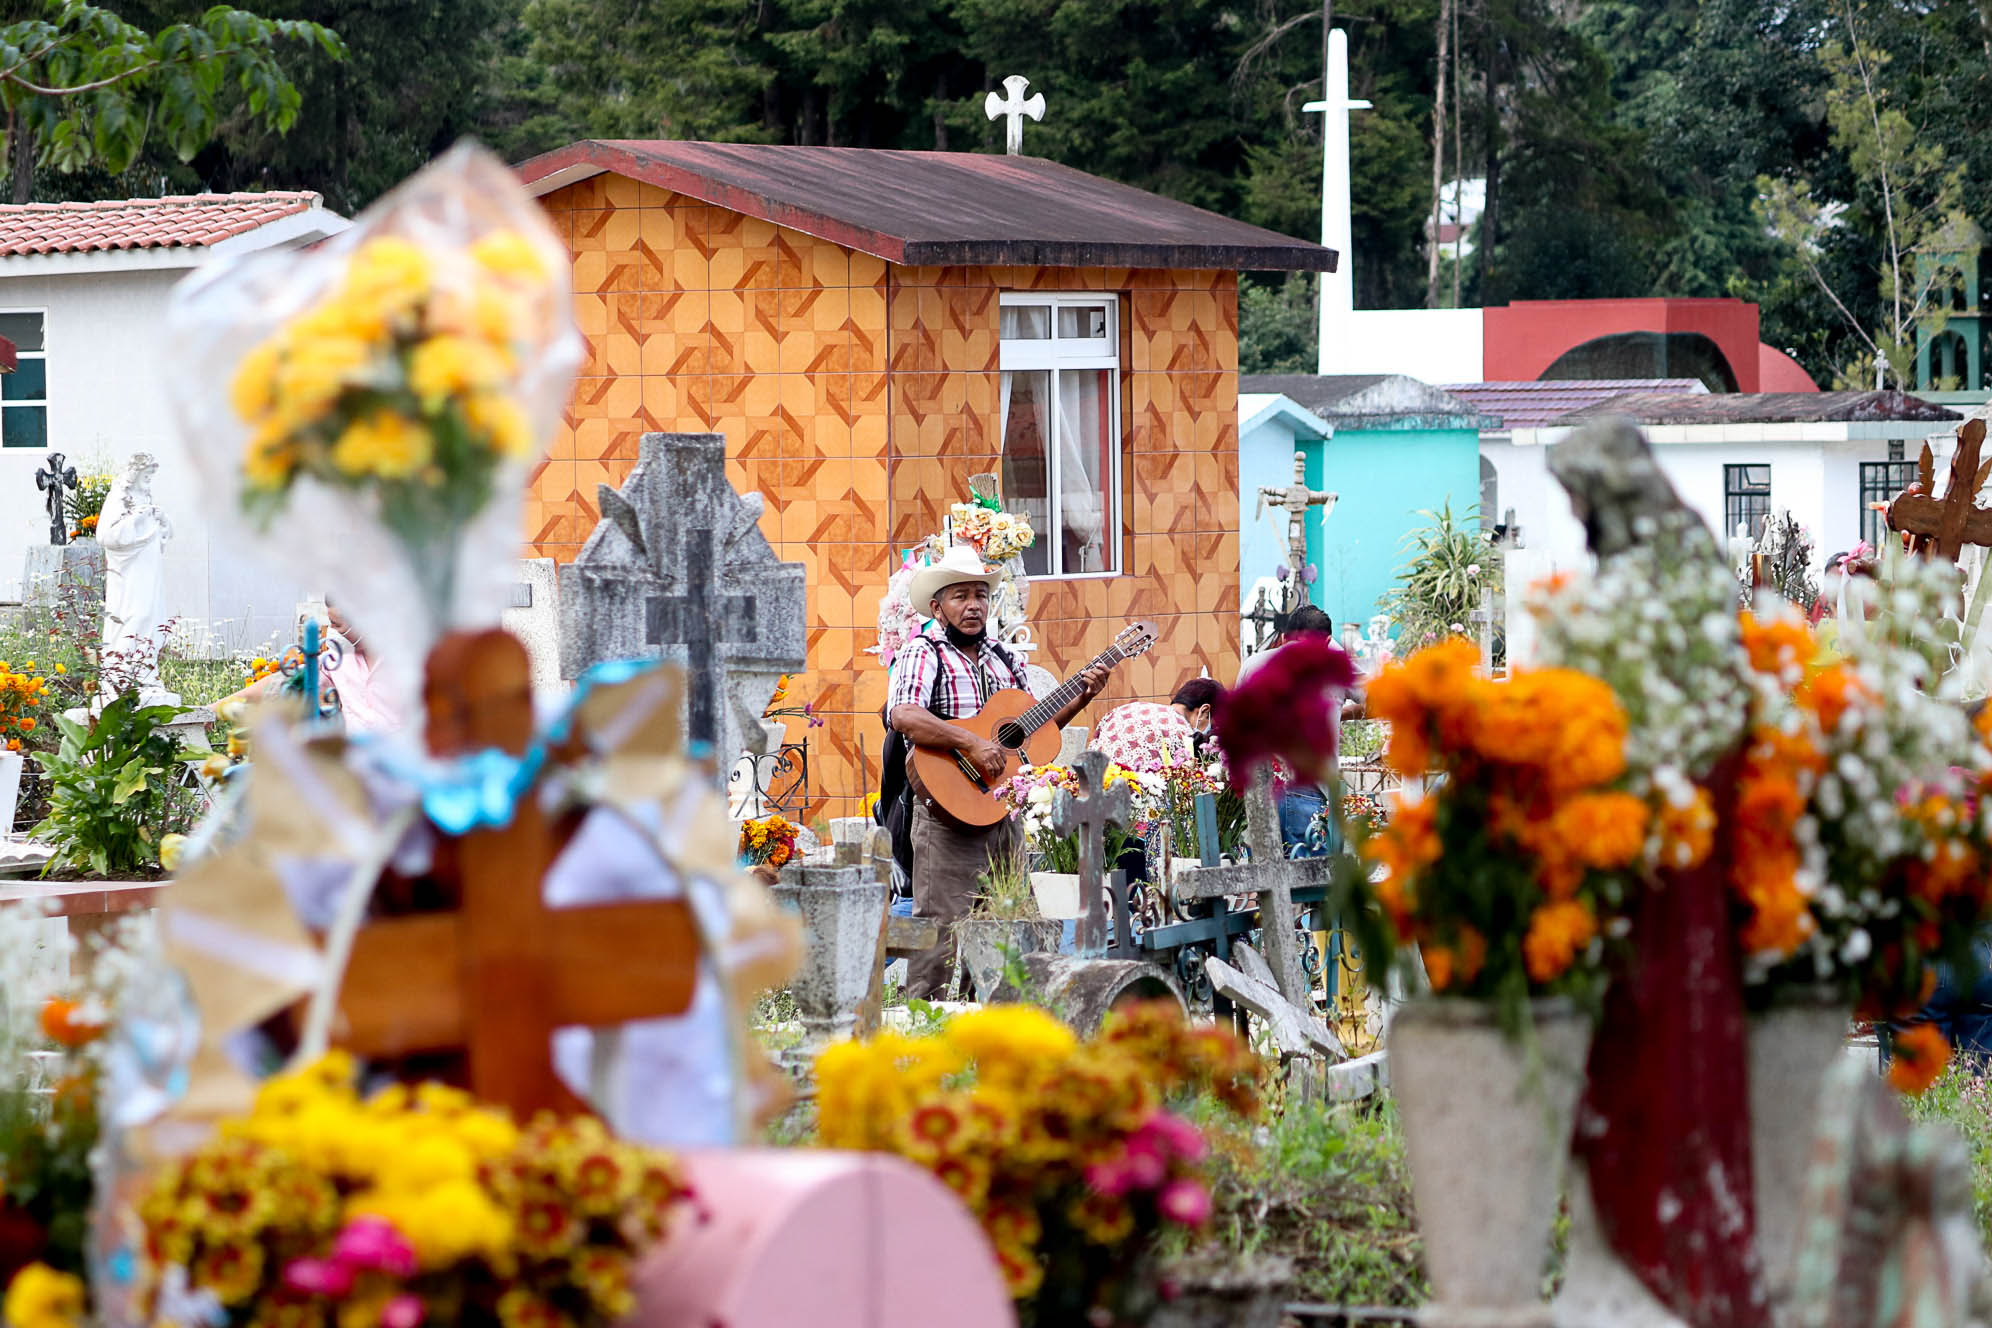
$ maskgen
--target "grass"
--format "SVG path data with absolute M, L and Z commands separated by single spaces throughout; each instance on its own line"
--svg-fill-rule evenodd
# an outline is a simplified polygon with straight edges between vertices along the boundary
M 1942 1122 L 1955 1128 L 1963 1139 L 1970 1161 L 1974 1216 L 1982 1241 L 1992 1246 L 1992 1068 L 1977 1058 L 1959 1057 L 1921 1097 L 1901 1099 L 1910 1118 L 1918 1122 Z
M 1216 1127 L 1214 1217 L 1204 1243 L 1235 1257 L 1265 1255 L 1286 1257 L 1294 1264 L 1296 1280 L 1290 1294 L 1297 1300 L 1364 1306 L 1412 1307 L 1429 1298 L 1410 1194 L 1403 1135 L 1394 1106 L 1385 1098 L 1373 1103 L 1288 1105 L 1257 1128 L 1224 1122 L 1217 1107 L 1199 1106 L 1198 1123 Z

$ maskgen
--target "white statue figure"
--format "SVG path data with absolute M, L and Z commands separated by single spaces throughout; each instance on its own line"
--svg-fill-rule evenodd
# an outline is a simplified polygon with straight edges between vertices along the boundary
M 97 535 L 106 563 L 105 616 L 103 630 L 100 700 L 109 701 L 121 688 L 136 685 L 144 705 L 178 705 L 180 698 L 163 687 L 159 671 L 159 652 L 165 641 L 162 619 L 163 579 L 163 543 L 172 536 L 172 525 L 152 500 L 151 481 L 158 464 L 149 452 L 134 453 L 106 496 Z

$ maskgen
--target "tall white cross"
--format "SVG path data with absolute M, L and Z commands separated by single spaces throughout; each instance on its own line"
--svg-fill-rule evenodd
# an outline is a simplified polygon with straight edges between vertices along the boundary
M 1013 75 L 1004 78 L 1003 85 L 1008 94 L 1007 98 L 1000 97 L 993 91 L 987 94 L 985 101 L 985 113 L 992 120 L 1007 116 L 1006 137 L 1006 152 L 1010 155 L 1022 155 L 1022 122 L 1024 115 L 1041 122 L 1045 108 L 1045 99 L 1041 93 L 1025 98 L 1024 93 L 1030 82 L 1025 76 Z
M 1337 270 L 1320 276 L 1318 373 L 1336 373 L 1346 364 L 1338 338 L 1345 336 L 1353 309 L 1353 283 L 1349 111 L 1372 108 L 1370 101 L 1350 99 L 1346 33 L 1340 29 L 1330 32 L 1325 80 L 1325 100 L 1304 104 L 1303 112 L 1324 112 L 1322 207 L 1322 244 L 1337 253 Z

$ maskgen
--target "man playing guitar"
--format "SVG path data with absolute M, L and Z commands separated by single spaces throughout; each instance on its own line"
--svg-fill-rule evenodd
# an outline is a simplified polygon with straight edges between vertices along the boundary
M 958 751 L 990 782 L 1003 778 L 1011 753 L 950 721 L 975 715 L 995 691 L 1028 688 L 1023 669 L 1000 645 L 985 639 L 992 594 L 1001 579 L 1001 570 L 985 567 L 973 549 L 958 545 L 915 576 L 908 592 L 913 606 L 929 605 L 935 620 L 895 658 L 887 714 L 889 724 L 915 746 Z M 949 984 L 954 954 L 952 924 L 972 907 L 978 880 L 998 855 L 1021 850 L 1019 826 L 1007 817 L 987 827 L 966 826 L 939 808 L 908 763 L 909 777 L 913 778 L 912 885 L 914 915 L 939 922 L 939 944 L 909 959 L 907 995 L 930 1000 Z M 1105 687 L 1111 668 L 1097 664 L 1078 675 L 1076 695 L 1054 714 L 1052 724 L 1062 727 Z

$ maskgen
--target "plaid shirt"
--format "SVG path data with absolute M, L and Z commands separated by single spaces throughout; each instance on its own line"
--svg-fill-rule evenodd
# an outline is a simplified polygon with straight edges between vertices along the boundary
M 974 661 L 947 640 L 944 629 L 937 619 L 900 651 L 894 662 L 887 713 L 906 704 L 927 708 L 940 719 L 952 720 L 977 714 L 992 692 L 1012 688 L 1030 690 L 1021 667 L 987 641 Z

